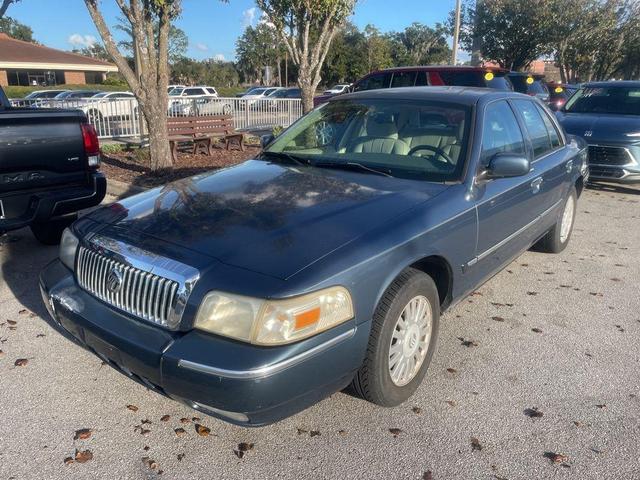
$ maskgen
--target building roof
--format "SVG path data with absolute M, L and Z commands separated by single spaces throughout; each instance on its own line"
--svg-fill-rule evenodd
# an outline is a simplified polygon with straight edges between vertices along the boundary
M 59 50 L 12 38 L 0 32 L 0 69 L 22 69 L 26 68 L 35 69 L 77 70 L 82 71 L 114 72 L 118 70 L 114 64 L 93 58 L 69 52 Z

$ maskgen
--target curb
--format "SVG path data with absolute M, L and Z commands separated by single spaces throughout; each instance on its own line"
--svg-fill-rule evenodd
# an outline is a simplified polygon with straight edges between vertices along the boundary
M 119 199 L 125 198 L 136 194 L 141 193 L 147 190 L 146 188 L 138 186 L 132 184 L 111 179 L 107 177 L 107 194 L 115 197 Z

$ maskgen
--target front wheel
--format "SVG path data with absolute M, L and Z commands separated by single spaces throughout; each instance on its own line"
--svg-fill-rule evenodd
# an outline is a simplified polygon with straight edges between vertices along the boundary
M 537 250 L 548 253 L 560 253 L 565 249 L 569 242 L 573 229 L 575 219 L 577 203 L 577 193 L 575 187 L 572 187 L 564 203 L 562 211 L 556 223 L 553 227 L 535 246 Z
M 434 352 L 438 334 L 440 309 L 437 288 L 431 277 L 415 269 L 408 268 L 391 284 L 383 296 L 374 314 L 367 353 L 364 361 L 353 381 L 353 386 L 356 392 L 365 399 L 379 405 L 389 407 L 396 406 L 407 400 L 417 389 L 424 377 Z
M 36 239 L 41 243 L 45 245 L 55 245 L 59 244 L 64 229 L 71 225 L 78 218 L 77 214 L 71 215 L 43 222 L 33 223 L 30 228 Z

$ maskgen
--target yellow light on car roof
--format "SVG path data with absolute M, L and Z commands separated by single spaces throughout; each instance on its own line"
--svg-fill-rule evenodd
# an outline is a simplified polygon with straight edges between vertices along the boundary
M 530 85 L 534 83 L 534 78 L 532 77 L 527 77 L 526 82 L 529 86 Z
M 559 86 L 554 89 L 555 93 L 561 93 L 563 92 L 563 88 Z
M 487 72 L 484 76 L 485 80 L 490 81 L 494 78 L 494 74 L 491 72 Z

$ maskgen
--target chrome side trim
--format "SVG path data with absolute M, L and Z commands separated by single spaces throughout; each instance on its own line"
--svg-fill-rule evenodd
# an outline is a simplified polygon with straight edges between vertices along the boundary
M 280 372 L 323 352 L 336 345 L 351 338 L 355 335 L 356 327 L 308 350 L 281 362 L 266 366 L 248 370 L 232 370 L 224 369 L 182 359 L 178 360 L 178 367 L 196 371 L 203 373 L 227 378 L 240 379 L 252 379 L 266 377 Z
M 504 239 L 483 252 L 479 255 L 472 259 L 467 263 L 467 267 L 470 267 L 481 261 L 512 240 L 534 225 L 556 208 L 565 200 L 561 199 L 534 219 L 534 220 L 522 227 Z

